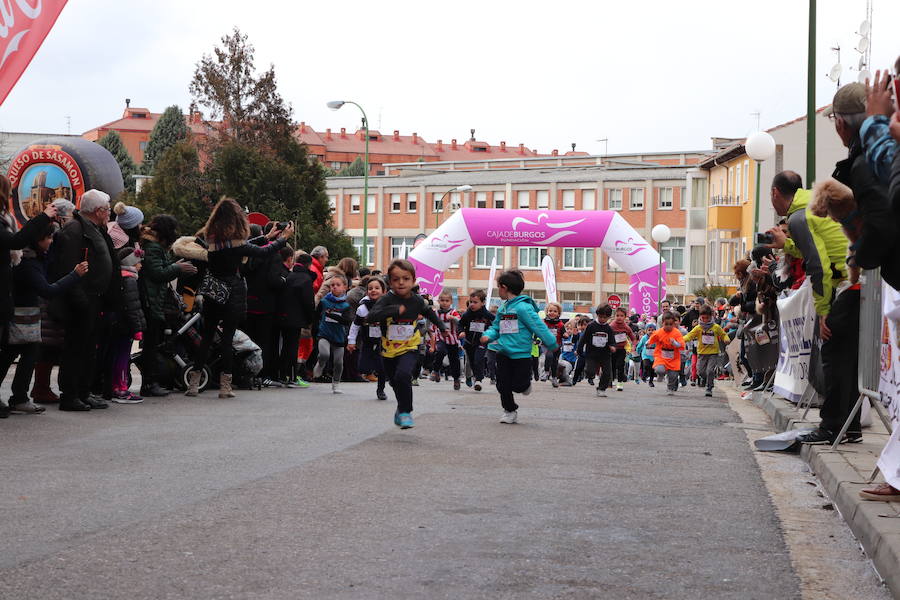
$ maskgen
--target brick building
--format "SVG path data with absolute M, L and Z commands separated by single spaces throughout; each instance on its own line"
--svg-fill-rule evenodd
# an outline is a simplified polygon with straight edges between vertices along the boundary
M 503 168 L 482 162 L 388 164 L 386 169 L 394 175 L 370 177 L 367 203 L 370 264 L 384 268 L 392 259 L 411 249 L 416 235 L 433 231 L 453 207 L 554 209 L 559 210 L 616 210 L 648 241 L 653 226 L 661 222 L 672 228 L 672 238 L 661 250 L 668 264 L 668 295 L 680 301 L 705 280 L 704 261 L 691 261 L 691 251 L 704 257 L 705 233 L 705 202 L 698 202 L 699 209 L 692 209 L 692 196 L 705 190 L 705 173 L 696 166 L 705 152 L 583 157 L 531 158 L 508 161 Z M 629 281 L 627 273 L 612 270 L 601 250 L 592 248 L 475 247 L 445 274 L 445 288 L 464 299 L 470 289 L 487 287 L 491 259 L 497 255 L 499 267 L 522 269 L 526 276 L 527 292 L 540 302 L 546 300 L 539 264 L 544 254 L 552 256 L 557 266 L 557 281 L 564 310 L 585 312 L 615 291 L 627 304 Z M 334 210 L 334 225 L 352 237 L 358 250 L 362 250 L 363 204 L 363 181 L 362 177 L 328 178 L 327 191 Z M 693 212 L 700 212 L 699 249 L 694 246 L 688 232 Z M 470 192 L 451 192 L 442 207 L 439 200 L 445 192 L 461 185 L 473 186 Z

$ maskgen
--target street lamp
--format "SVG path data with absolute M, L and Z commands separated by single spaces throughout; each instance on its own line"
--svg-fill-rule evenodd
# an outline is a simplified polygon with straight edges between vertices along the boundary
M 342 100 L 327 101 L 327 107 L 333 110 L 337 110 L 346 104 L 351 104 L 359 108 L 362 114 L 362 123 L 365 132 L 364 189 L 363 228 L 362 253 L 361 258 L 363 266 L 367 265 L 368 237 L 367 225 L 368 221 L 368 185 L 369 163 L 369 138 L 368 121 L 364 110 L 357 102 Z
M 444 200 L 449 193 L 456 192 L 467 192 L 473 189 L 471 185 L 466 184 L 466 185 L 457 186 L 445 192 L 440 198 L 438 202 L 440 209 L 435 211 L 435 229 L 437 229 L 439 225 L 439 216 L 443 214 L 444 206 Z
M 768 133 L 763 131 L 759 131 L 751 135 L 745 142 L 745 150 L 748 156 L 756 162 L 756 185 L 754 215 L 754 224 L 753 233 L 754 237 L 759 230 L 760 198 L 760 188 L 761 170 L 762 162 L 769 159 L 775 154 L 776 146 L 774 138 Z
M 662 262 L 662 244 L 669 241 L 671 237 L 671 230 L 666 224 L 658 224 L 651 229 L 651 238 L 658 243 L 659 262 L 658 279 L 658 310 L 657 315 L 661 314 L 661 303 L 663 298 L 662 293 L 662 272 L 661 268 Z

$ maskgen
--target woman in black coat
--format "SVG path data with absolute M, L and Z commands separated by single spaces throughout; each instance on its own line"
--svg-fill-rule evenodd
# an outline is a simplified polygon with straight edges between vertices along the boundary
M 233 199 L 223 198 L 216 204 L 206 224 L 200 233 L 208 244 L 208 273 L 213 279 L 213 283 L 226 291 L 227 299 L 222 303 L 216 302 L 209 293 L 203 298 L 203 338 L 195 357 L 194 365 L 201 369 L 207 362 L 217 329 L 221 324 L 221 334 L 216 350 L 221 357 L 220 398 L 233 397 L 232 386 L 232 340 L 238 324 L 246 315 L 247 295 L 246 283 L 240 272 L 240 266 L 245 258 L 264 257 L 279 251 L 294 232 L 293 222 L 283 230 L 274 229 L 266 236 L 269 240 L 278 239 L 263 246 L 257 245 L 257 240 L 249 240 L 249 224 L 246 215 L 240 205 Z M 189 374 L 187 396 L 195 396 L 199 391 L 200 370 L 193 370 Z

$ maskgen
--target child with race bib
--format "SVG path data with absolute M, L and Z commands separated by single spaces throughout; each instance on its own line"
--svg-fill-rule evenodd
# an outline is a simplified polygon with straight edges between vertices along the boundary
M 331 280 L 331 291 L 322 299 L 317 307 L 317 311 L 319 318 L 318 339 L 318 358 L 313 373 L 315 378 L 321 377 L 329 358 L 332 358 L 332 393 L 337 394 L 343 394 L 339 387 L 343 371 L 343 363 L 345 346 L 347 339 L 347 327 L 352 323 L 353 313 L 346 298 L 347 280 L 343 274 L 335 274 Z
M 730 338 L 720 326 L 713 321 L 713 309 L 709 305 L 705 305 L 700 308 L 699 324 L 684 337 L 685 342 L 697 340 L 698 366 L 698 376 L 705 378 L 706 386 L 705 396 L 711 396 L 715 378 L 715 371 L 719 364 L 719 357 L 720 343 L 729 344 Z
M 653 368 L 657 374 L 661 375 L 665 374 L 667 379 L 668 395 L 673 395 L 678 388 L 681 363 L 681 354 L 680 349 L 684 347 L 684 340 L 676 324 L 677 318 L 672 312 L 666 311 L 661 317 L 662 327 L 652 334 L 647 345 L 655 345 Z
M 596 310 L 596 319 L 589 324 L 581 335 L 577 348 L 579 353 L 585 356 L 585 367 L 586 377 L 591 381 L 596 373 L 601 370 L 596 393 L 597 397 L 606 397 L 606 390 L 611 383 L 612 375 L 612 366 L 611 355 L 616 352 L 614 333 L 608 322 L 613 313 L 608 304 L 600 304 Z
M 561 384 L 571 386 L 573 385 L 573 376 L 577 358 L 575 350 L 578 340 L 578 336 L 574 319 L 570 319 L 565 326 L 565 331 L 562 337 L 561 344 L 561 352 L 557 370 L 557 376 Z
M 465 336 L 465 350 L 468 362 L 471 367 L 474 380 L 474 391 L 481 391 L 485 368 L 486 346 L 480 343 L 481 337 L 494 320 L 494 315 L 485 308 L 486 294 L 483 290 L 475 290 L 469 295 L 468 308 L 462 316 L 459 325 L 460 330 Z
M 367 322 L 381 326 L 381 352 L 386 376 L 396 396 L 397 406 L 393 422 L 402 429 L 409 429 L 415 425 L 412 416 L 413 406 L 412 379 L 418 358 L 418 352 L 422 337 L 418 325 L 419 315 L 425 317 L 443 331 L 444 325 L 424 299 L 413 291 L 415 284 L 415 269 L 412 263 L 403 259 L 395 259 L 387 270 L 390 291 L 379 299 L 369 311 Z
M 366 320 L 370 310 L 385 292 L 385 282 L 380 276 L 370 276 L 363 279 L 361 285 L 366 291 L 366 297 L 362 299 L 357 309 L 354 321 L 350 328 L 347 350 L 353 352 L 359 348 L 359 357 L 358 372 L 367 374 L 374 372 L 377 376 L 376 396 L 378 400 L 386 400 L 385 388 L 386 380 L 380 349 L 381 335 L 381 328 L 377 325 L 367 325 Z
M 500 422 L 507 424 L 516 424 L 518 407 L 512 394 L 519 393 L 528 396 L 531 392 L 531 356 L 533 336 L 537 336 L 550 349 L 555 350 L 557 346 L 556 337 L 547 327 L 539 316 L 537 306 L 532 298 L 522 293 L 525 283 L 522 273 L 517 270 L 509 270 L 502 273 L 497 279 L 499 297 L 505 301 L 498 310 L 496 318 L 491 326 L 480 339 L 481 344 L 497 341 L 496 385 L 504 412 Z
M 622 307 L 615 309 L 615 319 L 609 324 L 614 333 L 614 343 L 616 351 L 612 355 L 612 370 L 617 381 L 616 386 L 616 391 L 623 391 L 624 384 L 627 379 L 626 366 L 628 359 L 628 354 L 626 350 L 626 346 L 629 341 L 632 346 L 637 344 L 637 339 L 627 319 L 627 311 Z

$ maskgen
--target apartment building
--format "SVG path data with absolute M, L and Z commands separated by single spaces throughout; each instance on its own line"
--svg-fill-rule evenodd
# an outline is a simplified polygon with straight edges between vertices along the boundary
M 363 177 L 328 178 L 327 187 L 336 226 L 351 236 L 359 252 L 362 248 L 363 220 L 367 217 L 369 265 L 384 268 L 393 258 L 407 255 L 417 234 L 433 231 L 457 207 L 516 209 L 583 210 L 616 210 L 648 241 L 652 227 L 662 222 L 672 229 L 672 239 L 659 250 L 668 264 L 669 297 L 680 301 L 692 296 L 693 284 L 705 282 L 705 204 L 698 202 L 699 209 L 692 209 L 692 198 L 701 193 L 705 201 L 705 172 L 696 165 L 708 151 L 649 155 L 618 155 L 614 157 L 588 157 L 588 165 L 578 166 L 569 163 L 585 162 L 585 157 L 569 157 L 556 162 L 538 158 L 516 160 L 502 168 L 495 165 L 465 164 L 387 164 L 386 170 L 394 175 L 369 177 L 369 197 L 363 200 Z M 470 290 L 487 287 L 491 260 L 496 257 L 499 268 L 519 268 L 526 274 L 527 292 L 541 302 L 547 300 L 539 267 L 544 254 L 551 256 L 556 264 L 559 293 L 566 312 L 585 312 L 615 292 L 628 304 L 629 275 L 614 268 L 598 248 L 497 247 L 482 246 L 471 249 L 445 276 L 445 288 L 463 301 Z M 699 212 L 702 222 L 698 248 L 702 260 L 691 260 L 692 244 L 689 229 L 693 212 Z M 456 192 L 451 189 L 471 185 L 471 191 Z M 699 264 L 699 270 L 692 270 L 691 264 Z

